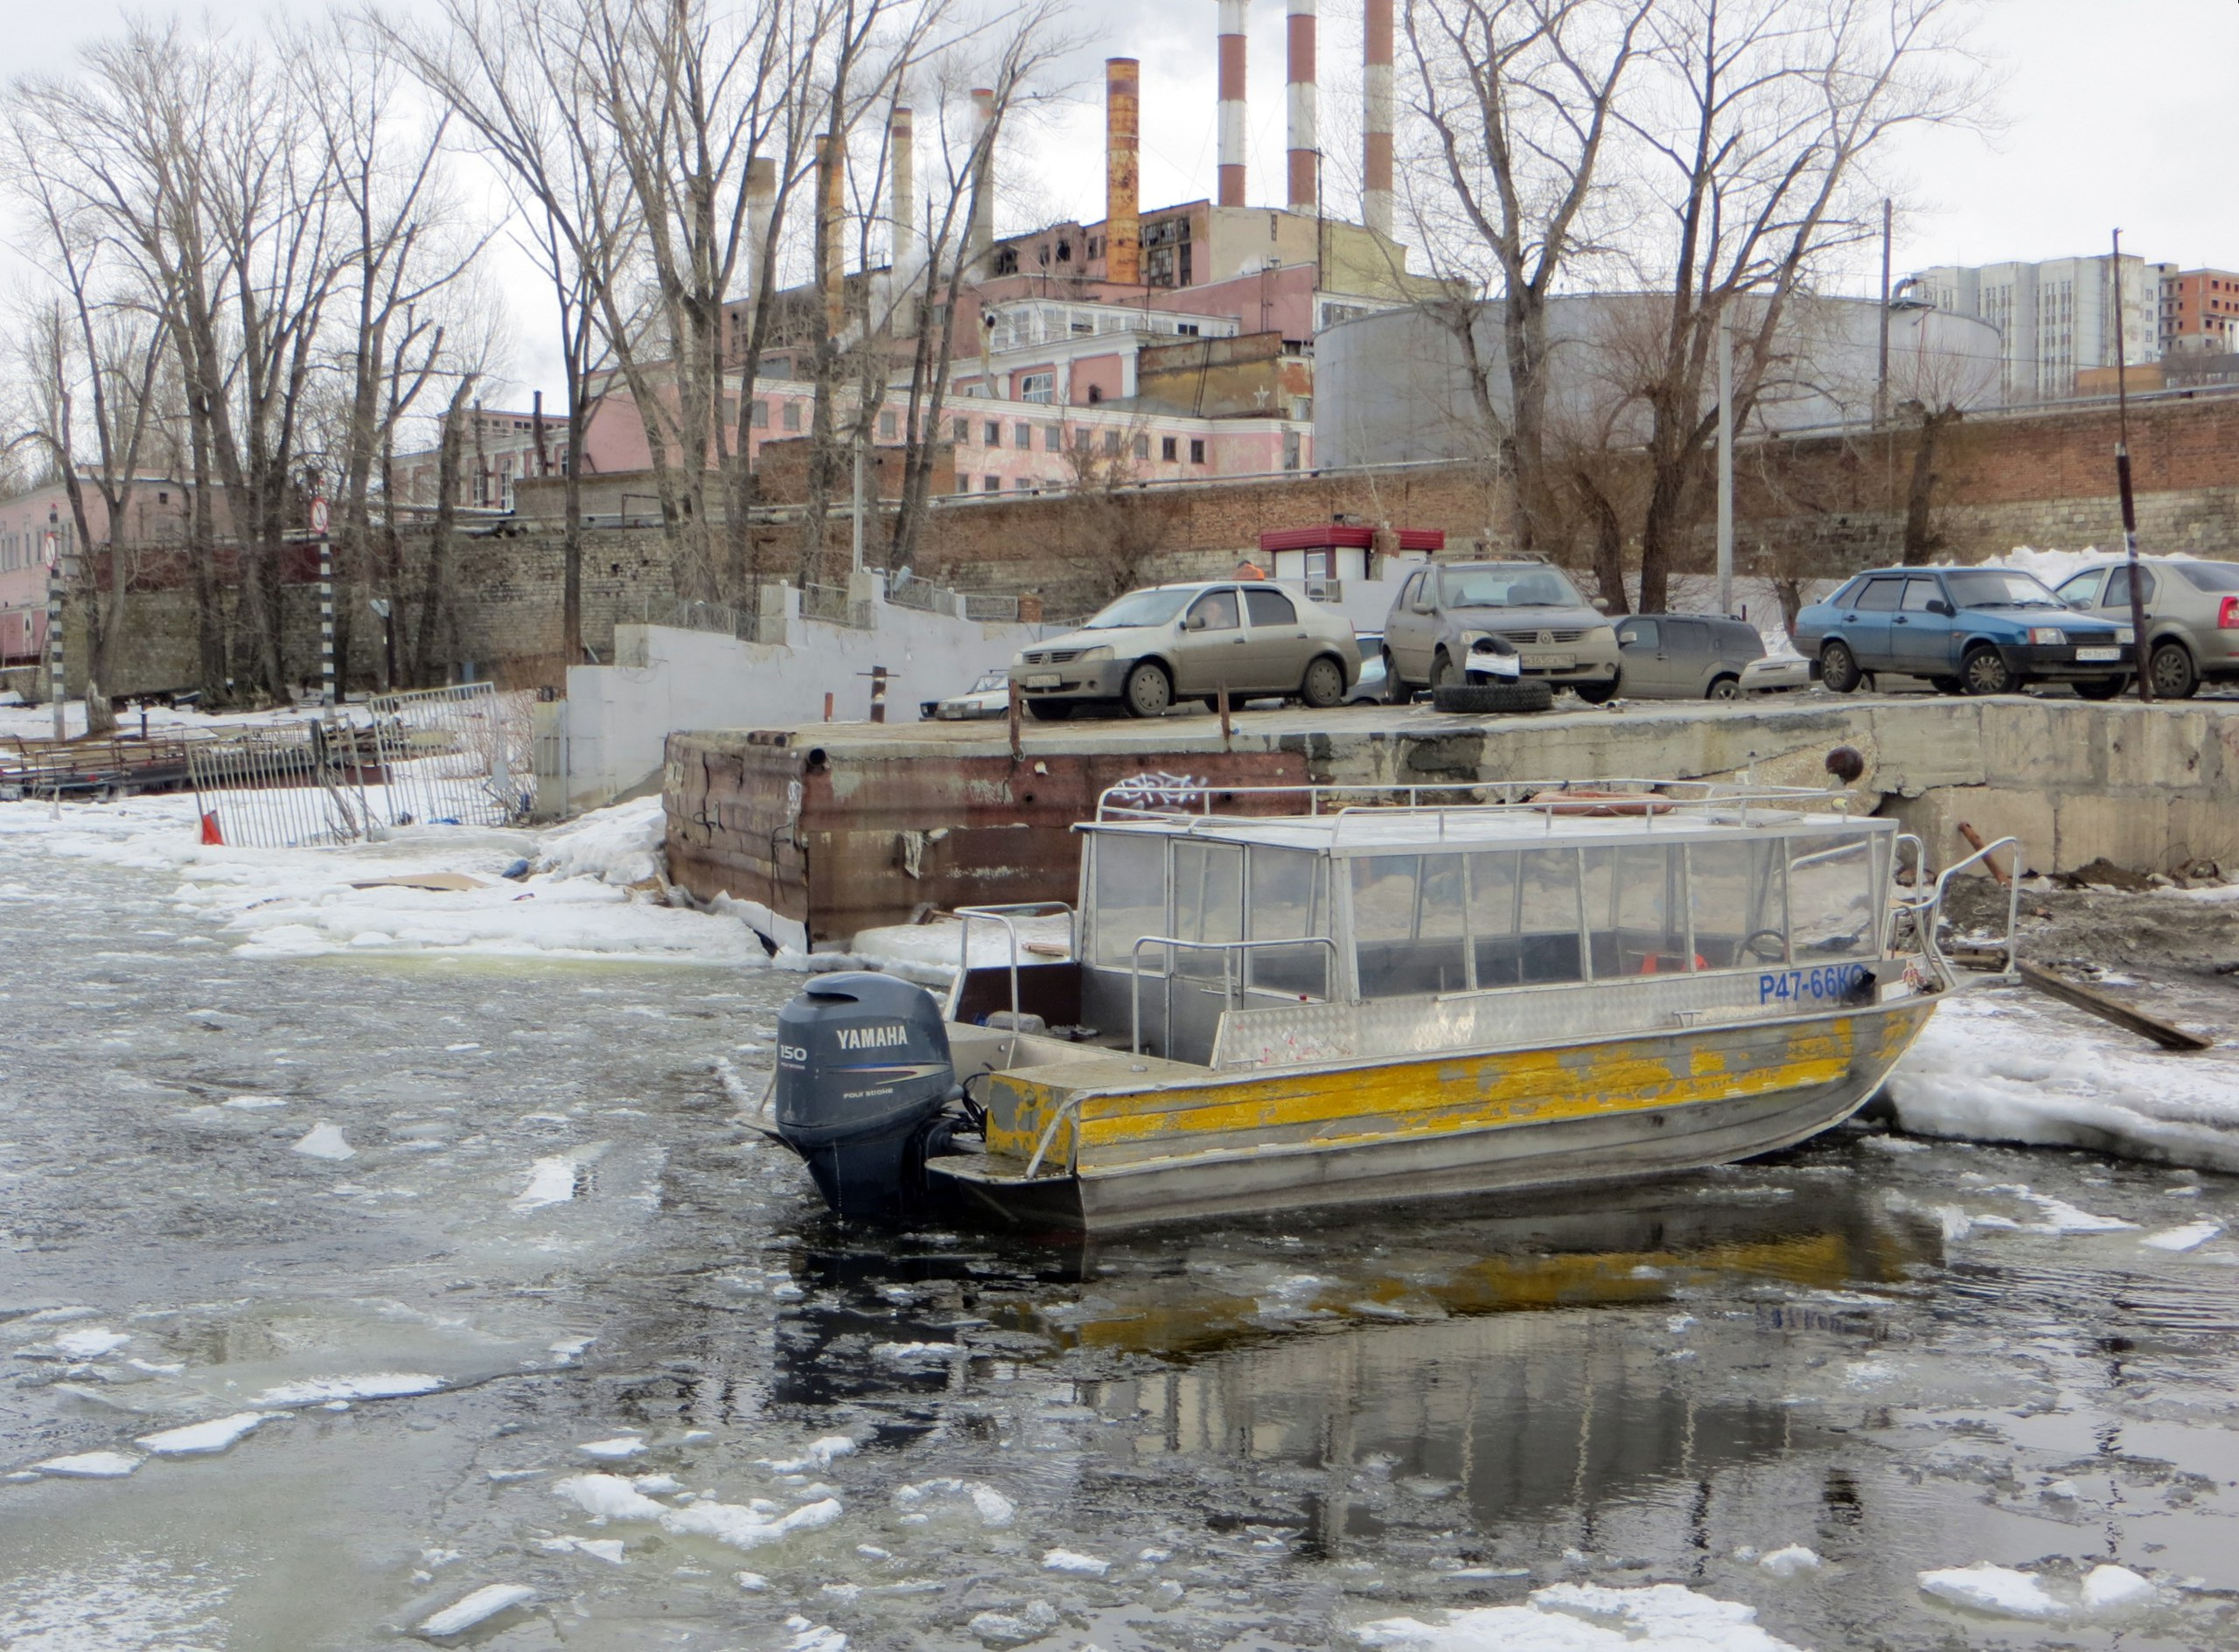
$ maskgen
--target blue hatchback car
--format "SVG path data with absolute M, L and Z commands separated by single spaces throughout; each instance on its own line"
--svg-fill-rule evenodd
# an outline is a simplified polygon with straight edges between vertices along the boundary
M 2034 682 L 2068 682 L 2085 698 L 2112 699 L 2128 681 L 2132 628 L 2076 613 L 2033 575 L 2015 570 L 1993 568 L 1899 568 L 1871 571 L 1851 579 L 1827 601 L 1807 607 L 1799 614 L 1793 640 L 1829 688 L 1844 694 L 1855 690 L 1870 673 L 1892 673 L 1928 679 L 1940 692 L 1990 694 L 2016 692 Z

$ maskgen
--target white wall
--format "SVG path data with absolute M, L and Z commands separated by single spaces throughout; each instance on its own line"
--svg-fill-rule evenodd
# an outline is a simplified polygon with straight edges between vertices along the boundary
M 868 630 L 801 618 L 799 592 L 792 588 L 764 588 L 761 642 L 745 642 L 724 634 L 655 625 L 617 624 L 615 665 L 568 668 L 567 701 L 546 710 L 537 746 L 541 812 L 570 812 L 596 807 L 659 776 L 666 735 L 680 729 L 785 726 L 821 720 L 826 694 L 834 695 L 835 721 L 868 721 L 873 666 L 884 666 L 889 673 L 888 721 L 917 721 L 919 702 L 963 692 L 988 666 L 1008 664 L 1016 651 L 1050 631 L 1046 626 L 978 622 L 887 603 L 877 575 L 866 575 L 857 594 L 873 625 Z

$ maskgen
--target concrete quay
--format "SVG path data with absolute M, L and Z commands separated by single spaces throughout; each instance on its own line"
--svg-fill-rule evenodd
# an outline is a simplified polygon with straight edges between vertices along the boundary
M 1215 790 L 1217 807 L 1250 808 L 1249 796 L 1220 802 L 1218 789 L 1316 783 L 1395 787 L 1457 781 L 1731 778 L 1747 771 L 1760 783 L 1824 786 L 1824 754 L 1848 744 L 1866 759 L 1852 806 L 1902 819 L 1940 865 L 1966 854 L 1957 824 L 2021 839 L 2031 869 L 2064 872 L 2100 858 L 2141 871 L 2170 871 L 2198 859 L 2239 866 L 2239 700 L 2140 704 L 2019 696 L 1978 700 L 1815 694 L 1738 704 L 1629 704 L 1525 716 L 1453 717 L 1420 707 L 1239 713 L 1226 740 L 1211 715 L 1024 725 L 1015 756 L 1004 723 L 806 724 L 775 729 L 680 731 L 666 740 L 664 785 L 670 877 L 696 898 L 732 897 L 773 940 L 792 945 L 842 945 L 858 930 L 965 903 L 1074 899 L 1077 851 L 1069 826 L 1092 813 L 1105 786 Z

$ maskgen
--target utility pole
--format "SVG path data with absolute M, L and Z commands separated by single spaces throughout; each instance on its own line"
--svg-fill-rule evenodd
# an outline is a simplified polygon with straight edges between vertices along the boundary
M 1719 390 L 1717 532 L 1717 611 L 1723 617 L 1733 613 L 1733 338 L 1730 310 L 1722 310 L 1719 324 Z
M 52 708 L 53 740 L 59 743 L 66 738 L 66 684 L 64 648 L 65 573 L 58 530 L 51 526 L 45 535 L 48 574 L 47 611 L 49 687 Z
M 2141 703 L 2152 704 L 2153 697 L 2149 677 L 2149 652 L 2138 548 L 2131 466 L 2127 441 L 2126 352 L 2124 347 L 2120 273 L 2120 230 L 2113 231 L 2113 249 L 2110 272 L 2114 316 L 2118 396 L 2118 439 L 2115 453 L 2129 578 L 2130 609 L 2133 631 L 2132 655 L 2137 694 Z
M 1876 427 L 1884 424 L 1889 416 L 1888 395 L 1890 370 L 1890 304 L 1892 294 L 1892 257 L 1893 203 L 1886 197 L 1883 204 L 1880 301 L 1879 321 L 1879 370 L 1874 415 Z
M 310 503 L 310 524 L 318 540 L 322 707 L 331 709 L 337 705 L 338 697 L 334 645 L 335 640 L 331 548 L 329 533 L 330 506 L 323 493 L 315 493 Z

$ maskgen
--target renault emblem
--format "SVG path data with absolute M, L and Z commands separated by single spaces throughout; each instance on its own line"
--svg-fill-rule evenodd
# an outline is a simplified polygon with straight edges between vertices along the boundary
M 1545 646 L 1552 645 L 1555 639 L 1552 631 L 1548 630 L 1541 630 L 1537 635 L 1537 641 L 1539 645 Z

